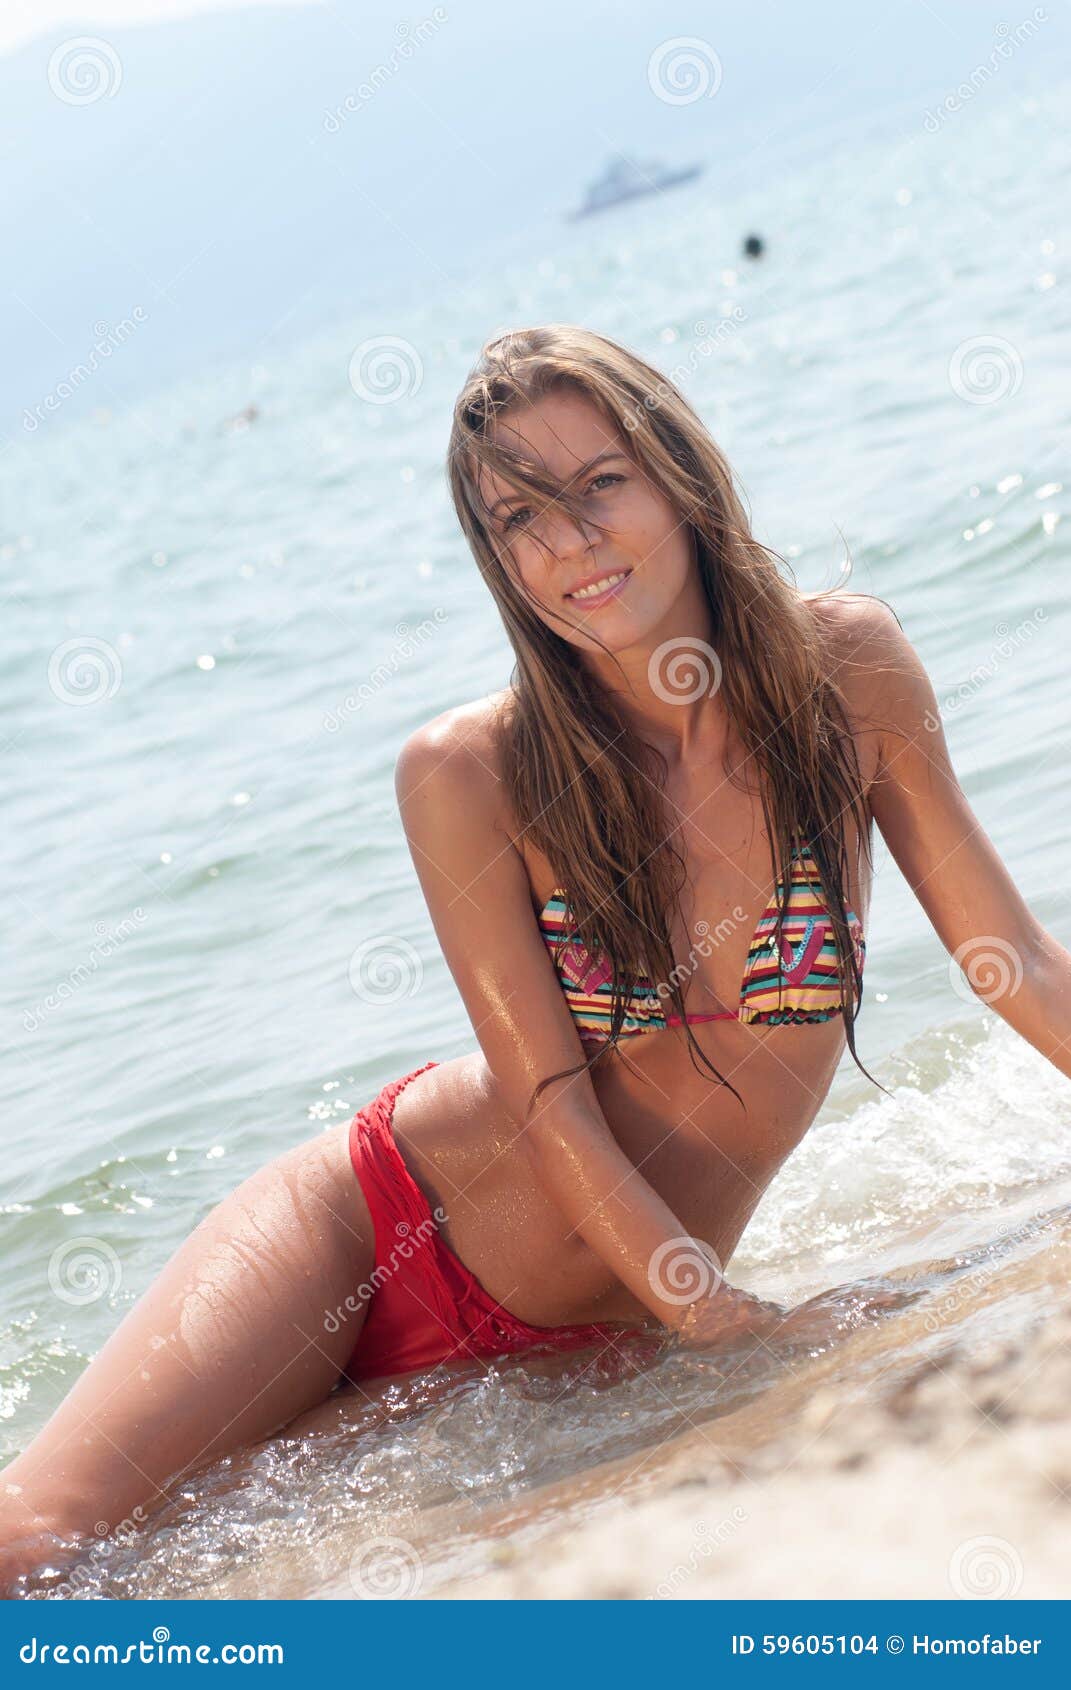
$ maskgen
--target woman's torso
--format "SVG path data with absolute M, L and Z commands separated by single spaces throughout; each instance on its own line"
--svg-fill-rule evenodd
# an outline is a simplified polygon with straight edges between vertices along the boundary
M 671 1027 L 625 1039 L 617 1050 L 605 1049 L 592 1072 L 592 1083 L 609 1127 L 622 1150 L 678 1216 L 687 1233 L 710 1244 L 726 1265 L 765 1189 L 818 1114 L 845 1046 L 844 1019 L 836 1013 L 825 1023 L 766 1025 L 724 1019 L 693 1025 L 691 1030 L 704 1054 L 744 1098 L 746 1115 L 729 1089 L 692 1063 L 683 1027 Z M 409 1084 L 396 1101 L 395 1135 L 404 1159 L 433 1206 L 440 1203 L 450 1217 L 441 1234 L 488 1291 L 517 1316 L 540 1325 L 643 1318 L 646 1311 L 567 1224 L 539 1183 L 480 1051 L 439 1064 Z M 669 775 L 665 799 L 682 822 L 675 841 L 689 873 L 670 937 L 675 961 L 690 960 L 682 989 L 687 1012 L 735 1008 L 753 932 L 773 893 L 771 857 L 757 791 L 744 766 L 728 780 L 725 756 L 737 770 L 743 751 L 730 745 L 708 776 Z M 854 822 L 848 821 L 846 902 L 867 925 L 870 893 L 869 872 Z M 525 860 L 536 919 L 557 883 L 552 864 L 513 826 L 510 834 Z M 864 794 L 874 777 L 875 735 L 856 731 L 855 741 Z M 685 938 L 699 918 L 708 921 L 719 940 L 698 957 Z M 487 753 L 493 755 L 492 701 L 487 700 Z

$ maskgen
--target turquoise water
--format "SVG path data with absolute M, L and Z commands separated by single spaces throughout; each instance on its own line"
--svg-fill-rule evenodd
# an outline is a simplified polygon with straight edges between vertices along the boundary
M 130 411 L 68 424 L 61 410 L 0 455 L 7 820 L 1 844 L 14 963 L 3 975 L 5 1157 L 0 1456 L 18 1451 L 196 1220 L 254 1167 L 367 1100 L 386 1079 L 475 1043 L 430 928 L 393 804 L 392 763 L 404 735 L 435 713 L 505 684 L 512 656 L 450 510 L 442 465 L 452 401 L 480 342 L 500 327 L 577 319 L 623 341 L 675 376 L 727 451 L 748 494 L 758 535 L 785 555 L 804 590 L 844 582 L 892 603 L 934 679 L 955 764 L 973 806 L 1038 918 L 1068 944 L 1069 554 L 1066 369 L 1069 348 L 1066 90 L 1002 101 L 995 87 L 931 135 L 921 111 L 784 174 L 763 193 L 719 199 L 716 171 L 677 193 L 547 236 L 447 297 L 371 308 L 307 342 L 196 376 Z M 952 979 L 947 956 L 879 839 L 859 1055 L 897 1094 L 883 1100 L 846 1060 L 817 1126 L 768 1194 L 734 1262 L 740 1279 L 775 1294 L 827 1284 L 841 1263 L 928 1216 L 979 1210 L 1071 1170 L 1071 1086 Z M 356 388 L 387 380 L 390 402 L 360 396 L 349 377 L 355 348 L 384 335 L 394 343 L 386 364 L 360 363 Z M 757 226 L 770 242 L 760 265 L 738 261 L 739 237 Z M 417 990 L 399 997 L 390 969 L 399 955 Z M 303 1497 L 305 1478 L 287 1467 L 282 1496 Z M 371 991 L 355 957 L 383 963 Z

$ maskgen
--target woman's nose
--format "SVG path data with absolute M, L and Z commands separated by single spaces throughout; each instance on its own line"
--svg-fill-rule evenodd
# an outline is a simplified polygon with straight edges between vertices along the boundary
M 540 522 L 540 533 L 544 544 L 560 561 L 569 562 L 589 554 L 598 543 L 599 533 L 598 529 L 584 520 L 577 521 L 565 511 L 548 508 Z

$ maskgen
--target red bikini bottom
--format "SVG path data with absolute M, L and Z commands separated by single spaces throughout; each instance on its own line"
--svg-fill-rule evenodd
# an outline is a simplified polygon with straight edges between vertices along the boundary
M 565 1351 L 598 1344 L 603 1347 L 630 1334 L 626 1326 L 585 1325 L 542 1327 L 523 1322 L 494 1300 L 439 1236 L 438 1221 L 399 1153 L 392 1131 L 394 1100 L 406 1084 L 438 1063 L 432 1060 L 402 1078 L 388 1083 L 371 1103 L 356 1111 L 349 1132 L 350 1158 L 373 1219 L 375 1234 L 375 1266 L 366 1283 L 347 1302 L 355 1312 L 365 1300 L 369 1310 L 344 1374 L 351 1381 L 431 1368 L 446 1360 L 483 1359 L 541 1346 Z

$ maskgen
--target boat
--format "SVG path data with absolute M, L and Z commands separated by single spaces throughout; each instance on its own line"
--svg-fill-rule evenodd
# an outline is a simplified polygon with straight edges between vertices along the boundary
M 589 186 L 584 202 L 569 214 L 569 220 L 577 220 L 629 200 L 661 192 L 694 179 L 705 169 L 705 164 L 697 163 L 677 169 L 665 169 L 659 162 L 636 160 L 622 154 L 609 159 L 601 176 Z

